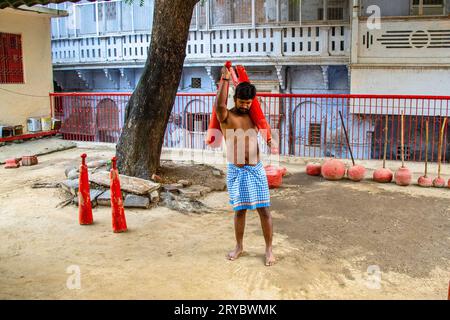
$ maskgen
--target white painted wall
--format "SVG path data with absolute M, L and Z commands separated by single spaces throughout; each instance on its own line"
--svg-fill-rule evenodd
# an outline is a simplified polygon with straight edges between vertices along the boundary
M 391 69 L 387 68 L 373 69 L 368 68 L 366 69 L 352 69 L 351 84 L 351 94 L 373 94 L 428 95 L 450 95 L 450 69 L 435 69 L 417 68 Z
M 187 67 L 183 69 L 182 79 L 180 83 L 180 92 L 192 92 L 190 93 L 198 92 L 213 92 L 217 90 L 214 87 L 211 79 L 207 73 L 206 68 L 202 67 L 195 67 L 191 68 Z M 201 89 L 191 88 L 191 78 L 201 78 Z
M 51 49 L 50 16 L 42 14 L 27 13 L 20 11 L 7 8 L 0 10 L 0 31 L 7 33 L 20 34 L 22 41 L 24 83 L 20 84 L 0 84 L 0 88 L 5 90 L 0 90 L 0 124 L 7 125 L 23 125 L 25 133 L 27 130 L 27 118 L 32 117 L 50 116 L 50 104 L 49 93 L 53 91 L 53 81 L 51 55 Z

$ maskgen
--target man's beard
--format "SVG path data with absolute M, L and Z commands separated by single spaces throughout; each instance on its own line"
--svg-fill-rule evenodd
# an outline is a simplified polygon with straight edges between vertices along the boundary
M 237 108 L 237 112 L 241 114 L 248 114 L 249 112 L 249 110 L 245 108 Z

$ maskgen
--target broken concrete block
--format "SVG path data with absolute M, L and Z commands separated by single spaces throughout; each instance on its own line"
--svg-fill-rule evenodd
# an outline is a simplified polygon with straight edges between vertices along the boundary
M 74 196 L 77 196 L 78 191 L 79 187 L 79 181 L 77 180 L 63 180 L 65 181 L 61 182 L 61 188 L 66 191 L 70 193 Z
M 102 195 L 104 192 L 103 190 L 95 189 L 91 189 L 90 192 L 90 197 L 91 205 L 92 207 L 96 207 L 98 204 L 98 200 L 97 202 L 98 197 Z M 74 204 L 78 206 L 78 197 L 77 195 L 74 199 Z
M 188 198 L 193 199 L 198 198 L 205 195 L 210 192 L 211 192 L 211 188 L 205 186 L 197 185 L 193 185 L 186 188 L 182 189 L 179 190 L 180 194 Z
M 107 161 L 103 160 L 99 160 L 97 161 L 93 161 L 89 162 L 86 164 L 88 168 L 95 168 L 100 167 L 106 165 Z
M 178 184 L 180 184 L 184 187 L 186 187 L 192 185 L 192 182 L 187 180 L 180 180 L 179 179 Z
M 97 198 L 97 204 L 101 206 L 111 206 L 111 197 L 110 190 L 107 190 L 99 196 Z
M 79 175 L 78 170 L 74 169 L 72 170 L 67 174 L 67 178 L 70 180 L 78 179 L 79 177 Z
M 212 179 L 214 180 L 210 181 L 209 185 L 211 189 L 211 190 L 216 191 L 221 191 L 226 190 L 227 186 L 225 180 L 223 179 Z
M 66 167 L 65 170 L 65 176 L 68 177 L 69 172 L 73 171 L 74 170 L 78 172 L 78 169 L 77 168 L 73 166 L 68 166 L 70 167 Z
M 119 174 L 120 183 L 122 191 L 139 195 L 146 195 L 155 190 L 160 189 L 160 184 L 147 180 L 143 179 Z M 110 181 L 109 172 L 105 171 L 101 171 L 90 175 L 89 181 L 103 186 L 110 187 Z
M 156 191 L 151 192 L 150 194 L 150 198 L 152 203 L 158 203 L 160 199 L 160 197 L 159 192 L 155 190 Z
M 183 187 L 183 185 L 181 184 L 169 184 L 167 185 L 163 185 L 163 190 L 167 192 L 178 193 L 180 188 L 181 190 Z
M 125 198 L 124 203 L 124 207 L 129 208 L 141 208 L 148 209 L 150 205 L 150 199 L 147 197 L 140 196 L 132 194 L 128 194 Z

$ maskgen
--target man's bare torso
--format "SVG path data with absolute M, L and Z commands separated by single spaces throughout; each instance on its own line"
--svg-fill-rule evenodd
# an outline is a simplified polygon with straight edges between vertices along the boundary
M 257 140 L 257 128 L 248 114 L 241 114 L 233 109 L 228 111 L 228 114 L 226 119 L 220 123 L 221 128 L 227 144 L 227 158 L 229 162 L 231 162 L 237 166 L 242 167 L 245 165 L 256 165 L 260 160 L 259 148 Z

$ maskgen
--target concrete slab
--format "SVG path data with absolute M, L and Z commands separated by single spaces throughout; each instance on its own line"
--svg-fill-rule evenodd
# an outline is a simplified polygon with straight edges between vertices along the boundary
M 49 138 L 44 138 L 33 140 L 25 141 L 22 143 L 10 143 L 0 147 L 0 164 L 4 164 L 6 161 L 6 159 L 13 158 L 20 158 L 25 155 L 35 155 L 37 156 L 47 154 L 54 152 L 75 148 L 76 144 L 71 141 L 62 140 L 61 138 L 57 137 L 53 137 Z

